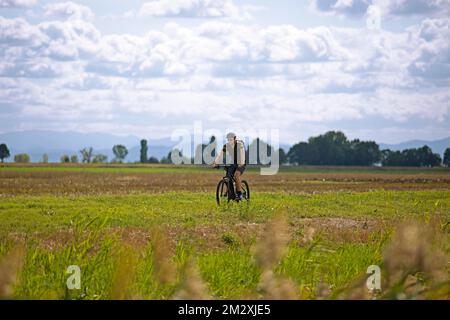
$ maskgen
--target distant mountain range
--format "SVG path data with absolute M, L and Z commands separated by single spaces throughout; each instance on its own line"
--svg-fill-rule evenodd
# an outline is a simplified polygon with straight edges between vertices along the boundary
M 425 145 L 429 146 L 434 152 L 443 155 L 446 148 L 450 148 L 450 137 L 445 138 L 437 140 L 430 141 L 424 140 L 413 140 L 404 142 L 397 144 L 386 144 L 380 143 L 380 149 L 389 149 L 394 151 L 421 147 Z
M 86 147 L 93 147 L 95 154 L 102 154 L 107 155 L 109 160 L 113 159 L 112 147 L 117 144 L 121 144 L 127 147 L 129 152 L 125 160 L 133 162 L 140 160 L 140 142 L 141 138 L 132 135 L 122 136 L 105 133 L 82 133 L 69 131 L 65 132 L 47 131 L 23 131 L 0 134 L 0 143 L 6 143 L 12 156 L 7 161 L 13 161 L 13 154 L 22 153 L 27 153 L 30 155 L 32 162 L 40 162 L 44 153 L 48 154 L 50 162 L 59 162 L 61 155 L 65 154 L 70 155 L 76 154 L 80 157 L 79 151 Z M 148 157 L 153 156 L 160 158 L 167 155 L 171 148 L 175 143 L 169 139 L 164 139 L 156 140 L 147 139 L 149 146 Z
M 85 147 L 93 147 L 95 155 L 98 153 L 107 155 L 110 161 L 114 156 L 111 148 L 118 143 L 126 146 L 129 152 L 126 161 L 134 162 L 140 160 L 140 141 L 142 138 L 132 135 L 122 136 L 105 133 L 83 133 L 71 131 L 62 132 L 52 131 L 20 131 L 0 134 L 0 143 L 6 143 L 12 156 L 6 160 L 13 161 L 14 154 L 21 153 L 27 153 L 30 155 L 32 162 L 40 162 L 44 153 L 48 153 L 50 162 L 59 162 L 61 155 L 65 154 L 70 155 L 77 154 L 80 158 L 79 151 Z M 445 149 L 450 147 L 450 137 L 433 141 L 414 140 L 396 144 L 380 144 L 381 149 L 401 150 L 409 148 L 415 148 L 427 145 L 432 148 L 434 152 L 443 154 Z M 159 139 L 155 139 L 143 138 L 147 139 L 149 148 L 148 153 L 148 157 L 153 156 L 159 159 L 167 155 L 172 148 L 176 143 L 169 138 Z M 290 148 L 289 144 L 280 143 L 280 145 L 286 152 Z
M 59 162 L 61 156 L 65 154 L 70 155 L 77 154 L 80 159 L 79 151 L 86 147 L 92 147 L 94 150 L 94 154 L 103 154 L 108 156 L 108 160 L 112 160 L 114 157 L 112 150 L 113 145 L 120 144 L 126 146 L 128 150 L 128 154 L 125 160 L 129 162 L 139 161 L 140 157 L 140 141 L 142 138 L 132 135 L 122 136 L 105 133 L 83 133 L 71 131 L 62 132 L 54 131 L 20 131 L 0 134 L 0 143 L 6 143 L 10 151 L 11 157 L 5 160 L 10 162 L 13 161 L 13 155 L 20 153 L 26 153 L 30 155 L 32 162 L 40 162 L 45 152 L 49 157 L 49 162 Z M 148 157 L 152 156 L 160 159 L 168 154 L 177 143 L 168 138 L 158 139 L 143 138 L 148 140 Z M 281 147 L 288 151 L 290 146 L 282 143 Z M 193 148 L 194 139 L 192 139 L 192 150 Z

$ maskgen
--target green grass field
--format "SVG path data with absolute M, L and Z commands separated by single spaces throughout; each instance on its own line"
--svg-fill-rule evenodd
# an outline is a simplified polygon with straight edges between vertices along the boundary
M 282 168 L 278 176 L 260 177 L 255 167 L 244 175 L 251 185 L 252 194 L 250 203 L 232 203 L 218 208 L 215 202 L 214 187 L 222 173 L 202 167 L 149 166 L 135 165 L 96 166 L 70 165 L 5 165 L 0 168 L 0 296 L 21 299 L 153 299 L 190 298 L 248 299 L 267 298 L 309 299 L 322 298 L 411 298 L 448 299 L 448 287 L 450 243 L 450 171 L 443 169 L 376 169 L 354 168 Z M 374 264 L 382 268 L 382 291 L 371 295 L 365 286 L 366 269 Z M 69 290 L 65 284 L 69 276 L 65 271 L 69 265 L 78 265 L 81 270 L 81 288 Z

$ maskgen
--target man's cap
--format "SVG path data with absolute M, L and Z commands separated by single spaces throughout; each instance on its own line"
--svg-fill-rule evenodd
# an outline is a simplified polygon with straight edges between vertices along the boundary
M 232 132 L 229 132 L 226 137 L 228 139 L 235 138 L 236 136 L 236 134 Z

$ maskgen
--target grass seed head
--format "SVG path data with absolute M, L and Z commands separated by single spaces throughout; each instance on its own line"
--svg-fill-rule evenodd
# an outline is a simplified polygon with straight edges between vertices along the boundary
M 414 275 L 415 273 L 422 272 L 428 279 L 440 281 L 446 280 L 447 276 L 443 271 L 447 262 L 446 256 L 441 247 L 439 233 L 431 228 L 433 227 L 420 225 L 416 223 L 406 223 L 398 228 L 392 239 L 391 243 L 386 249 L 384 253 L 384 263 L 387 274 L 388 285 L 392 285 L 400 280 L 405 281 L 408 274 Z
M 12 296 L 14 292 L 13 293 L 14 286 L 17 282 L 18 278 L 24 262 L 25 254 L 25 248 L 21 246 L 17 246 L 4 256 L 0 261 L 0 298 L 8 298 Z
M 265 269 L 271 269 L 282 257 L 286 253 L 288 240 L 289 242 L 288 225 L 286 219 L 283 215 L 278 215 L 271 221 L 266 224 L 265 229 L 257 244 L 255 258 L 259 266 Z
M 114 261 L 115 267 L 112 282 L 111 299 L 116 300 L 133 299 L 138 298 L 132 291 L 132 285 L 135 278 L 136 272 L 136 267 L 138 259 L 138 255 L 133 248 L 134 247 L 128 246 L 117 248 Z
M 152 241 L 152 248 L 154 268 L 153 270 L 154 274 L 160 283 L 164 285 L 169 284 L 173 284 L 176 280 L 176 267 L 172 257 L 169 245 L 169 240 L 163 235 L 162 231 L 156 230 L 153 234 Z
M 202 300 L 211 299 L 211 297 L 208 293 L 208 289 L 201 276 L 197 266 L 192 261 L 187 264 L 185 272 L 185 277 L 183 282 L 179 290 L 174 294 L 173 299 L 178 300 Z
M 312 241 L 313 241 L 314 235 L 315 235 L 316 229 L 312 227 L 307 227 L 304 232 L 304 235 L 302 241 L 303 244 L 306 244 Z
M 290 279 L 274 274 L 271 270 L 267 270 L 262 273 L 258 289 L 263 299 L 272 300 L 293 300 L 298 299 L 297 290 L 295 285 Z

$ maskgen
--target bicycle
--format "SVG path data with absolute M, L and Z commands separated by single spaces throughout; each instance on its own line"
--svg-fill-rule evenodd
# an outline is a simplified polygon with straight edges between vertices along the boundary
M 231 177 L 228 176 L 227 173 L 228 166 L 217 166 L 214 168 L 218 169 L 223 168 L 226 173 L 225 175 L 219 182 L 216 189 L 216 200 L 218 205 L 225 201 L 229 202 L 232 200 L 240 203 L 240 199 L 236 197 L 236 182 L 233 176 Z M 248 184 L 246 180 L 241 180 L 242 188 L 242 200 L 249 201 L 250 199 L 250 189 Z

